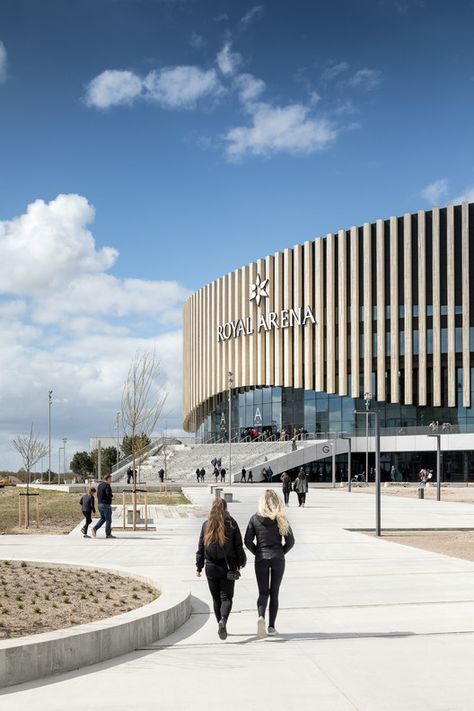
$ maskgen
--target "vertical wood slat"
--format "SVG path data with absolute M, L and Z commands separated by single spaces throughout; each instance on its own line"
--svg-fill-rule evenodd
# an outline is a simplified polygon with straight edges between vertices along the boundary
M 280 252 L 275 254 L 274 259 L 274 309 L 278 314 L 283 307 L 283 254 Z M 274 385 L 278 387 L 283 386 L 283 334 L 280 328 L 274 334 Z
M 263 386 L 265 382 L 265 329 L 258 330 L 259 324 L 259 319 L 262 314 L 265 315 L 269 310 L 269 298 L 263 297 L 260 303 L 256 308 L 257 315 L 254 324 L 256 347 L 256 377 L 254 381 L 258 386 Z M 265 260 L 259 259 L 256 265 L 256 271 L 262 282 L 267 278 Z M 267 287 L 267 294 L 271 287 Z
M 348 370 L 347 314 L 347 239 L 345 230 L 338 231 L 338 343 L 338 359 L 339 363 L 338 380 L 338 394 L 342 396 L 347 396 L 348 392 L 348 380 L 347 376 Z M 310 302 L 305 300 L 306 304 Z
M 448 407 L 454 407 L 456 404 L 456 375 L 455 362 L 456 358 L 455 325 L 455 293 L 454 289 L 455 267 L 454 217 L 454 208 L 451 204 L 447 209 L 447 298 L 448 316 L 447 320 L 448 328 Z
M 265 352 L 264 375 L 264 382 L 266 386 L 272 386 L 274 383 L 274 367 L 275 361 L 274 342 L 275 333 L 273 329 L 265 333 Z M 274 260 L 273 256 L 266 257 L 265 272 L 266 276 L 269 280 L 269 296 L 267 300 L 267 314 L 275 310 L 274 306 L 275 302 L 275 292 L 276 286 L 275 279 Z
M 413 404 L 413 292 L 412 281 L 413 277 L 412 268 L 412 219 L 410 214 L 404 214 L 404 284 L 405 306 L 404 312 L 405 324 L 405 346 L 404 365 L 405 387 L 404 400 L 405 404 Z
M 211 317 L 210 286 L 209 284 L 205 286 L 204 295 L 204 322 L 205 344 L 205 352 L 204 379 L 205 399 L 209 398 L 211 381 L 210 366 L 210 361 L 212 345 L 211 340 L 212 336 L 211 331 Z
M 377 400 L 384 401 L 386 397 L 386 379 L 385 375 L 386 371 L 385 364 L 386 353 L 385 342 L 385 322 L 386 318 L 385 313 L 386 309 L 385 300 L 385 229 L 384 220 L 378 219 L 376 225 L 376 247 L 377 251 L 376 258 L 377 265 L 376 272 L 377 306 Z
M 351 302 L 351 394 L 354 399 L 360 397 L 360 383 L 359 372 L 360 366 L 359 361 L 360 357 L 359 330 L 360 315 L 359 302 L 359 237 L 357 227 L 352 227 L 350 231 L 350 280 Z
M 398 283 L 398 221 L 396 217 L 391 217 L 390 220 L 390 319 L 391 344 L 391 390 L 390 399 L 394 404 L 399 402 L 399 306 Z
M 461 275 L 462 289 L 462 345 L 463 351 L 462 355 L 463 375 L 462 381 L 463 395 L 463 406 L 468 409 L 471 405 L 471 384 L 470 361 L 470 300 L 469 293 L 470 273 L 469 232 L 469 206 L 467 202 L 463 202 L 461 209 L 462 225 L 461 229 L 462 259 L 462 271 Z
M 298 388 L 303 388 L 303 330 L 302 326 L 295 325 L 291 330 L 293 338 L 293 387 Z M 296 245 L 293 249 L 293 308 L 297 309 L 302 305 L 303 295 L 303 249 L 301 245 Z
M 249 314 L 249 267 L 248 266 L 240 268 L 240 277 L 241 286 L 240 290 L 241 300 L 241 316 L 245 324 Z M 242 359 L 242 366 L 241 370 L 242 376 L 242 386 L 246 388 L 249 384 L 249 351 L 246 340 L 248 336 L 240 336 L 243 340 L 241 353 Z
M 433 406 L 441 406 L 441 305 L 440 286 L 441 276 L 440 253 L 440 212 L 439 208 L 433 208 L 432 213 L 432 294 L 433 326 L 432 330 L 433 336 Z
M 327 372 L 326 391 L 329 393 L 335 393 L 336 389 L 336 341 L 335 318 L 335 263 L 334 234 L 328 233 L 325 240 L 326 244 L 326 354 Z
M 285 328 L 283 337 L 284 347 L 284 365 L 283 382 L 284 386 L 291 386 L 293 383 L 293 346 L 290 328 Z M 293 254 L 291 249 L 284 249 L 284 276 L 283 289 L 285 308 L 291 308 L 292 304 L 293 261 Z
M 324 354 L 324 335 L 325 331 L 324 318 L 324 242 L 322 238 L 315 239 L 314 269 L 315 273 L 315 307 L 316 311 L 315 316 L 316 320 L 315 331 L 315 387 L 318 392 L 324 391 L 325 361 Z
M 242 356 L 241 356 L 243 344 L 243 339 L 237 337 L 234 341 L 234 388 L 240 388 L 242 383 Z M 234 271 L 233 281 L 235 318 L 240 320 L 242 312 L 241 310 L 242 306 L 240 269 Z
M 251 386 L 256 384 L 257 366 L 257 356 L 256 329 L 256 325 L 258 322 L 258 311 L 255 298 L 250 302 L 250 289 L 252 284 L 255 284 L 257 273 L 257 267 L 256 263 L 251 263 L 249 266 L 249 286 L 247 291 L 248 311 L 254 331 L 254 335 L 246 337 L 246 346 L 248 350 L 249 372 L 249 380 L 248 384 Z
M 227 276 L 227 316 L 229 320 L 233 320 L 236 318 L 235 309 L 235 298 L 234 277 L 234 273 L 230 272 Z M 234 347 L 236 339 L 230 339 L 228 343 L 228 371 L 232 372 L 234 377 L 235 369 L 235 362 L 234 355 L 235 351 Z M 233 376 L 233 380 L 235 384 L 235 379 Z
M 221 341 L 218 345 L 216 357 L 216 382 L 217 392 L 221 392 L 223 389 L 222 375 L 224 358 L 224 352 L 225 344 Z M 224 324 L 223 303 L 223 289 L 222 278 L 219 278 L 216 283 L 216 293 L 217 305 L 216 312 L 218 324 Z
M 364 364 L 363 368 L 364 376 L 364 391 L 370 393 L 372 397 L 376 397 L 372 386 L 372 313 L 373 309 L 372 300 L 372 255 L 371 232 L 371 224 L 365 223 L 363 227 L 363 288 L 364 302 L 363 306 L 364 322 Z
M 310 390 L 314 389 L 314 325 L 309 320 L 305 325 L 303 334 L 304 338 L 303 358 L 304 360 L 304 388 Z M 307 240 L 304 244 L 303 270 L 304 278 L 304 306 L 308 305 L 313 306 L 314 302 L 313 275 L 313 243 Z
M 418 397 L 418 404 L 421 406 L 427 406 L 427 346 L 426 285 L 426 232 L 425 211 L 418 211 L 418 308 L 419 342 L 418 369 L 419 388 Z

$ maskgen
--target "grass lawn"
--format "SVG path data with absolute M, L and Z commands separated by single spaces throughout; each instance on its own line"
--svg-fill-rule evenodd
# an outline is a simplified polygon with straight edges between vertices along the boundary
M 18 528 L 18 506 L 19 494 L 25 492 L 26 488 L 6 487 L 0 490 L 0 533 L 10 533 L 35 534 L 40 533 L 67 534 L 81 521 L 82 517 L 80 503 L 81 494 L 77 493 L 72 494 L 58 491 L 49 491 L 42 489 L 30 489 L 35 493 L 39 492 L 40 529 L 35 526 L 36 497 L 31 497 L 30 516 L 31 523 L 29 529 Z M 180 492 L 154 492 L 148 494 L 148 503 L 168 505 L 190 504 L 189 500 Z M 122 494 L 116 494 L 113 503 L 122 504 Z M 131 502 L 131 496 L 127 496 L 127 501 Z M 23 501 L 25 497 L 21 497 L 23 506 Z

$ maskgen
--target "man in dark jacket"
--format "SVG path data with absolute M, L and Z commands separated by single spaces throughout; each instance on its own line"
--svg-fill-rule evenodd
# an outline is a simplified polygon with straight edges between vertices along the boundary
M 111 485 L 112 476 L 109 474 L 104 477 L 104 480 L 99 483 L 97 491 L 98 507 L 100 515 L 100 520 L 91 530 L 93 537 L 96 537 L 97 530 L 105 523 L 106 529 L 106 538 L 116 538 L 112 534 L 112 501 L 113 495 Z
M 93 487 L 91 487 L 88 494 L 83 495 L 80 500 L 81 509 L 85 519 L 85 523 L 81 530 L 83 534 L 84 538 L 90 538 L 87 532 L 88 528 L 92 521 L 92 513 L 95 513 L 95 505 L 94 494 L 96 493 L 96 489 Z

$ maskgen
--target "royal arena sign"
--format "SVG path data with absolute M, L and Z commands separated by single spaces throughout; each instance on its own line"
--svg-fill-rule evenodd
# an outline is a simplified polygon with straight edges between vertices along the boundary
M 292 308 L 260 314 L 255 323 L 252 316 L 231 321 L 217 326 L 217 342 L 224 342 L 230 339 L 262 332 L 290 328 L 297 326 L 305 326 L 307 322 L 316 323 L 312 307 L 306 306 L 304 307 Z M 268 279 L 262 280 L 258 274 L 256 280 L 250 287 L 250 301 L 255 301 L 259 307 L 262 299 L 268 297 Z

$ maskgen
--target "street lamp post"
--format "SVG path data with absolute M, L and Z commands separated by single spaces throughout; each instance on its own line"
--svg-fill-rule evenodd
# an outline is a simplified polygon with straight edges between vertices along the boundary
M 233 374 L 231 370 L 228 373 L 228 428 L 229 450 L 229 478 L 230 486 L 232 486 L 232 394 Z
M 49 453 L 48 462 L 48 484 L 51 484 L 51 414 L 52 402 L 53 390 L 49 390 L 48 393 L 48 443 L 49 441 L 48 449 Z
M 116 462 L 118 468 L 119 460 L 119 439 L 120 417 L 120 411 L 117 411 L 116 414 Z
M 63 437 L 65 438 L 62 438 L 63 444 L 63 453 L 64 471 L 63 470 L 64 477 L 64 484 L 66 484 L 66 446 L 67 438 Z
M 60 484 L 61 472 L 61 451 L 65 448 L 60 446 L 58 448 L 58 484 Z
M 441 501 L 441 478 L 442 474 L 441 469 L 441 435 L 438 433 L 435 433 L 427 435 L 431 437 L 436 437 L 437 444 L 436 459 L 437 483 L 437 501 Z
M 375 495 L 375 532 L 376 536 L 381 536 L 381 475 L 380 452 L 380 438 L 379 415 L 378 411 L 372 411 L 368 409 L 364 412 L 354 411 L 354 414 L 358 415 L 365 414 L 368 422 L 368 416 L 373 416 L 375 419 L 375 463 L 376 467 L 375 476 L 375 484 L 376 488 Z
M 365 406 L 366 418 L 366 474 L 366 479 L 367 485 L 369 482 L 369 437 L 368 433 L 369 429 L 368 422 L 370 408 L 372 396 L 370 392 L 365 392 L 364 395 Z

